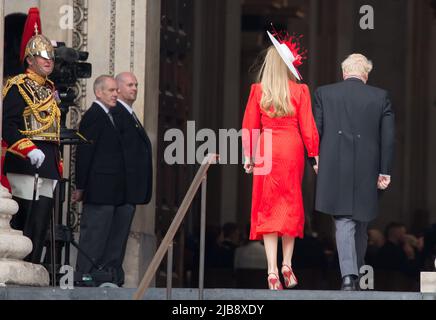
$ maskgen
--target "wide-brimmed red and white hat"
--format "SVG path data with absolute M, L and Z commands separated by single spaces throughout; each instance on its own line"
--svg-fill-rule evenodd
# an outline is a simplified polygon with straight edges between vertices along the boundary
M 268 30 L 267 32 L 268 35 L 279 54 L 297 80 L 302 80 L 302 77 L 297 68 L 302 65 L 305 55 L 307 51 L 302 51 L 299 40 L 303 36 L 291 36 L 286 33 L 278 33 L 274 31 L 274 34 L 271 34 Z

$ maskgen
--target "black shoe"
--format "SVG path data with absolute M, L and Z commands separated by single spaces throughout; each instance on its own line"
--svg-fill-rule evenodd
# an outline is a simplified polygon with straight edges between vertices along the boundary
M 354 275 L 348 275 L 343 277 L 342 282 L 341 290 L 346 291 L 358 291 L 358 277 Z

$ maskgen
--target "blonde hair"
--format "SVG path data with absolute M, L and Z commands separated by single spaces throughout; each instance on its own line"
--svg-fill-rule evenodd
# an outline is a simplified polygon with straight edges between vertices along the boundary
M 295 114 L 295 109 L 291 102 L 291 94 L 288 81 L 291 79 L 295 81 L 295 78 L 290 73 L 285 63 L 274 46 L 269 46 L 266 56 L 259 73 L 258 79 L 262 86 L 263 94 L 260 103 L 261 107 L 271 118 L 287 116 L 291 116 Z
M 348 56 L 342 63 L 342 70 L 344 74 L 349 75 L 359 75 L 357 76 L 367 75 L 372 71 L 373 67 L 373 65 L 371 61 L 367 59 L 364 55 L 355 53 Z

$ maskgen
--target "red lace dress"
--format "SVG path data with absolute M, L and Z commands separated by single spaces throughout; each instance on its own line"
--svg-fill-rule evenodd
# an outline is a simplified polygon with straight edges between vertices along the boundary
M 296 111 L 295 115 L 276 118 L 271 118 L 259 107 L 262 94 L 261 84 L 253 84 L 243 119 L 243 133 L 242 137 L 245 156 L 256 157 L 253 178 L 250 240 L 262 240 L 263 234 L 276 233 L 281 237 L 283 235 L 302 238 L 304 234 L 304 211 L 301 187 L 304 171 L 305 159 L 304 146 L 309 157 L 317 156 L 319 149 L 319 136 L 312 113 L 310 92 L 307 85 L 290 82 L 291 101 Z

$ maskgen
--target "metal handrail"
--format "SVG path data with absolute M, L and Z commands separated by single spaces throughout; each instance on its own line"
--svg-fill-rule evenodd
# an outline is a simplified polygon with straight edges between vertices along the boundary
M 149 286 L 161 263 L 167 250 L 168 252 L 168 262 L 167 271 L 167 277 L 172 277 L 172 266 L 173 240 L 201 184 L 202 187 L 201 202 L 201 222 L 200 239 L 199 284 L 199 299 L 203 300 L 204 280 L 205 234 L 206 218 L 206 199 L 207 173 L 211 164 L 216 164 L 219 158 L 218 154 L 209 154 L 203 161 L 193 181 L 168 230 L 145 273 L 136 292 L 132 295 L 134 300 L 141 300 Z M 171 280 L 167 278 L 167 299 L 171 298 L 171 289 L 172 284 Z

